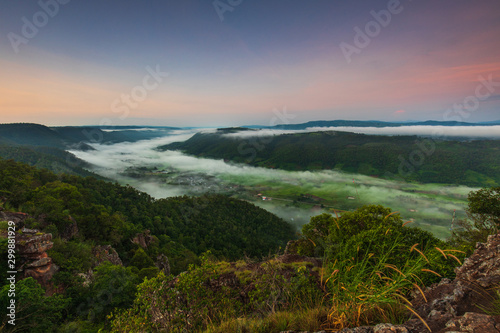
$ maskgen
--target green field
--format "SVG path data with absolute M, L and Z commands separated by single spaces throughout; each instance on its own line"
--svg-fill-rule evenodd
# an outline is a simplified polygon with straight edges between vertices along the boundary
M 298 172 L 257 168 L 228 165 L 217 172 L 204 170 L 200 167 L 197 171 L 192 170 L 188 171 L 177 168 L 175 163 L 166 163 L 148 167 L 130 168 L 120 176 L 119 180 L 160 197 L 163 189 L 166 195 L 172 192 L 181 194 L 198 195 L 207 192 L 223 193 L 231 196 L 250 201 L 280 216 L 298 227 L 308 222 L 310 217 L 325 212 L 332 213 L 355 209 L 363 204 L 381 204 L 399 212 L 406 221 L 412 221 L 412 225 L 421 227 L 444 239 L 449 236 L 454 209 L 458 218 L 463 218 L 467 195 L 473 188 L 462 186 L 449 186 L 438 184 L 416 184 L 391 181 L 355 174 L 350 174 L 332 171 Z M 206 159 L 206 164 L 216 162 Z
M 178 151 L 159 151 L 155 149 L 159 144 L 173 138 L 165 138 L 145 142 L 97 146 L 95 151 L 73 151 L 77 156 L 93 165 L 92 171 L 117 181 L 122 184 L 128 184 L 157 198 L 185 195 L 200 195 L 207 192 L 220 193 L 250 201 L 272 212 L 299 227 L 309 221 L 310 217 L 325 212 L 331 213 L 352 210 L 365 204 L 380 204 L 399 212 L 406 221 L 412 221 L 411 225 L 431 231 L 441 239 L 449 236 L 454 210 L 456 210 L 456 218 L 464 218 L 468 193 L 478 188 L 428 183 L 424 184 L 389 180 L 359 174 L 329 170 L 305 171 L 290 171 L 257 167 L 220 160 L 190 156 Z M 263 195 L 272 200 L 263 200 Z

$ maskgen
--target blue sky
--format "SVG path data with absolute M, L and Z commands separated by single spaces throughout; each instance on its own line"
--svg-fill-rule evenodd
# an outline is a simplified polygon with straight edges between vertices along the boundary
M 35 122 L 49 125 L 138 124 L 185 126 L 228 126 L 248 124 L 270 124 L 279 112 L 291 115 L 286 120 L 294 123 L 320 119 L 441 120 L 481 121 L 500 119 L 500 43 L 500 4 L 497 0 L 387 1 L 265 1 L 235 0 L 205 1 L 188 0 L 178 1 L 73 1 L 61 0 L 21 1 L 7 0 L 0 5 L 0 114 L 5 122 Z

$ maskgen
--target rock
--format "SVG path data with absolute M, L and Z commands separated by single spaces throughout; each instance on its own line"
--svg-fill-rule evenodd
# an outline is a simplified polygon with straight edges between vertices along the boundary
M 93 267 L 95 267 L 106 261 L 110 262 L 114 265 L 120 265 L 122 266 L 123 264 L 115 249 L 112 246 L 108 245 L 98 245 L 93 248 L 92 253 L 94 257 Z
M 53 263 L 51 258 L 47 254 L 46 252 L 53 247 L 52 234 L 44 234 L 34 229 L 29 229 L 23 228 L 16 238 L 16 250 L 18 251 L 20 258 L 20 266 L 18 269 L 23 272 L 23 278 L 31 277 L 35 279 L 41 286 L 45 288 L 48 295 L 53 294 L 52 286 L 50 281 L 55 273 L 59 270 L 59 267 Z
M 363 327 L 349 328 L 345 328 L 338 332 L 347 333 L 373 333 L 373 330 L 374 328 L 370 326 L 361 326 Z
M 412 301 L 413 309 L 422 317 L 433 332 L 440 333 L 500 333 L 500 322 L 497 322 L 495 317 L 482 313 L 491 306 L 491 301 L 499 297 L 493 292 L 500 281 L 500 234 L 489 236 L 487 242 L 477 244 L 475 252 L 465 260 L 463 265 L 455 270 L 456 276 L 455 280 L 446 279 L 425 289 L 425 298 L 418 292 L 412 293 Z M 378 333 L 401 332 L 421 333 L 429 331 L 423 322 L 415 316 L 402 325 L 380 324 L 374 327 L 362 327 L 347 329 L 340 331 L 346 333 Z
M 157 241 L 156 240 L 153 236 L 150 235 L 150 230 L 146 230 L 142 233 L 140 233 L 135 236 L 131 241 L 133 242 L 131 243 L 137 244 L 143 248 L 145 249 L 149 247 L 149 245 Z
M 167 276 L 169 276 L 171 271 L 170 272 L 170 267 L 168 258 L 166 255 L 162 254 L 159 254 L 156 259 L 155 266 Z
M 500 234 L 495 235 L 490 235 L 487 240 L 487 243 L 478 243 L 474 252 L 470 257 L 466 259 L 461 267 L 456 269 L 456 279 L 478 284 L 484 288 L 488 288 L 492 287 L 496 284 L 500 283 L 500 260 L 498 260 L 500 253 Z
M 377 324 L 373 329 L 373 333 L 408 333 L 410 332 L 406 326 L 402 325 L 395 325 L 387 323 Z
M 35 260 L 42 258 L 45 252 L 53 247 L 52 234 L 44 234 L 40 235 L 24 234 L 20 233 L 16 238 L 16 246 L 18 250 L 20 255 L 28 259 Z
M 71 239 L 78 234 L 79 229 L 78 228 L 76 220 L 72 217 L 70 215 L 68 218 L 72 223 L 65 228 L 63 232 L 61 232 L 61 238 L 65 240 L 69 240 Z
M 461 317 L 453 319 L 446 323 L 446 329 L 451 330 L 462 332 L 481 333 L 499 333 L 500 325 L 495 320 L 492 316 L 487 315 L 478 313 L 468 312 Z
M 9 221 L 13 221 L 16 225 L 16 229 L 19 230 L 23 228 L 25 224 L 25 220 L 29 217 L 29 215 L 21 212 L 16 212 L 18 213 L 1 210 L 3 211 L 0 211 L 0 220 Z

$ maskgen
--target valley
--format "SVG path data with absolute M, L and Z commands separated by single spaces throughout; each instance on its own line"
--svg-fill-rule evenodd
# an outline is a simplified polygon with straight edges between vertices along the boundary
M 295 226 L 297 230 L 312 217 L 324 212 L 333 214 L 351 210 L 366 204 L 380 204 L 399 212 L 405 221 L 412 221 L 411 225 L 420 227 L 443 239 L 449 237 L 453 216 L 457 219 L 465 217 L 464 211 L 468 193 L 476 188 L 460 185 L 426 184 L 389 180 L 358 174 L 332 170 L 294 171 L 256 167 L 218 159 L 200 158 L 188 155 L 178 151 L 158 151 L 157 146 L 186 140 L 195 134 L 191 132 L 172 135 L 166 137 L 132 143 L 119 143 L 111 145 L 93 145 L 94 151 L 70 151 L 79 158 L 93 165 L 91 171 L 124 184 L 128 184 L 157 198 L 187 195 L 199 196 L 205 193 L 223 194 L 251 202 L 279 216 Z

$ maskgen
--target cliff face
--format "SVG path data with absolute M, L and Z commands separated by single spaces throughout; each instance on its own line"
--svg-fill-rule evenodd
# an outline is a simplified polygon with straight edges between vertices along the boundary
M 40 283 L 47 290 L 47 294 L 53 294 L 53 289 L 50 280 L 59 268 L 53 263 L 51 258 L 47 255 L 47 251 L 53 247 L 52 234 L 42 233 L 35 229 L 29 229 L 25 228 L 25 220 L 29 217 L 26 213 L 0 211 L 0 220 L 15 222 L 16 234 L 16 252 L 19 256 L 19 260 L 17 263 L 17 270 L 21 273 L 20 278 L 32 277 Z
M 41 233 L 37 230 L 23 228 L 16 238 L 16 248 L 21 258 L 21 269 L 25 278 L 32 277 L 39 282 L 42 286 L 48 290 L 52 289 L 51 288 L 50 280 L 59 268 L 53 263 L 51 258 L 47 255 L 47 251 L 53 247 L 52 234 L 45 234 Z

